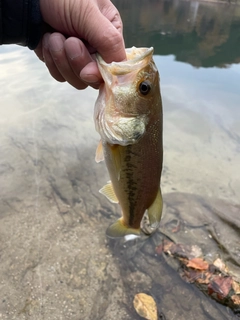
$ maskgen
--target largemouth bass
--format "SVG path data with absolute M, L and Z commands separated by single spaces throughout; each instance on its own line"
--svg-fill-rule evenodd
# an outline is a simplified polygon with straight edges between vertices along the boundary
M 104 84 L 100 88 L 99 94 L 95 106 L 94 117 L 96 129 L 101 137 L 96 153 L 96 161 L 105 160 L 111 180 L 100 190 L 111 202 L 120 204 L 122 211 L 122 217 L 109 227 L 106 232 L 109 237 L 120 237 L 130 234 L 141 235 L 141 221 L 146 210 L 147 210 L 150 227 L 154 230 L 158 227 L 162 212 L 162 199 L 160 187 L 163 154 L 162 145 L 162 106 L 158 71 L 152 58 L 153 48 L 134 48 L 126 49 L 127 61 L 108 63 L 104 62 L 100 55 L 97 55 L 97 61 L 100 72 L 104 80 Z

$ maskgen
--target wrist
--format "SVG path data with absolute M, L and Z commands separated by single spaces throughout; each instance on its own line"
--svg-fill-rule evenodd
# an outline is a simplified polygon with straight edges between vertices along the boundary
M 42 21 L 39 4 L 39 0 L 2 0 L 1 3 L 1 13 L 0 11 L 2 21 L 1 28 L 2 26 L 0 44 L 17 44 L 27 46 L 31 49 L 34 49 L 37 45 L 40 39 L 41 35 L 41 31 Z
M 28 37 L 27 46 L 31 49 L 35 49 L 37 46 L 41 38 L 42 34 L 42 28 L 43 24 L 42 17 L 40 9 L 40 5 L 39 0 L 30 0 L 28 1 L 32 3 L 31 4 L 29 8 L 29 20 Z

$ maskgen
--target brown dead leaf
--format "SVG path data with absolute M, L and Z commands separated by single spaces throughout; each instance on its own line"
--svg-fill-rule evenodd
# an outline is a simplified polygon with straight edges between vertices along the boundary
M 197 279 L 197 283 L 202 284 L 209 284 L 210 280 L 212 276 L 212 273 L 208 272 L 207 272 L 202 273 L 201 271 L 202 276 Z
M 176 233 L 180 231 L 181 227 L 181 222 L 179 221 L 177 225 L 171 230 L 172 233 Z
M 182 278 L 187 282 L 190 283 L 194 283 L 199 277 L 200 276 L 198 271 L 189 269 L 187 270 L 183 270 Z
M 233 295 L 231 298 L 234 304 L 238 306 L 239 305 L 240 307 L 240 295 Z
M 217 258 L 213 263 L 215 267 L 216 267 L 221 271 L 227 273 L 228 271 L 227 267 L 226 266 L 223 261 L 219 258 Z
M 232 282 L 232 287 L 236 294 L 240 294 L 240 283 L 239 283 L 235 281 Z
M 223 299 L 224 298 L 228 295 L 232 287 L 232 278 L 230 277 L 215 276 L 213 280 L 209 283 L 208 287 L 208 291 L 211 296 L 212 293 L 216 293 L 219 299 Z
M 163 252 L 164 246 L 165 245 L 162 244 L 158 245 L 155 249 L 155 251 L 157 255 L 161 255 Z
M 186 266 L 189 267 L 194 268 L 192 269 L 203 270 L 208 270 L 209 266 L 209 264 L 201 258 L 194 258 L 190 260 L 189 260 Z
M 163 250 L 166 254 L 166 252 L 171 252 L 173 247 L 175 247 L 175 244 L 173 242 L 166 240 L 164 240 L 163 245 Z
M 179 258 L 189 258 L 190 250 L 191 252 L 191 247 L 186 245 L 180 244 L 176 244 L 172 242 L 164 242 L 164 246 L 163 250 L 164 252 Z
M 144 293 L 138 293 L 140 294 L 136 294 L 134 298 L 133 304 L 136 311 L 140 316 L 148 320 L 157 320 L 158 316 L 157 315 L 157 307 L 155 302 L 153 298 L 150 296 Z
M 198 257 L 202 255 L 202 251 L 201 248 L 195 245 L 191 246 L 190 245 L 186 245 L 179 243 L 177 243 L 177 244 L 173 242 L 168 240 L 164 240 L 160 245 L 156 247 L 156 253 L 160 256 L 163 252 L 169 255 L 172 255 L 178 258 L 183 258 L 190 259 Z
M 199 270 L 189 268 L 189 269 L 182 271 L 184 272 L 182 275 L 183 280 L 187 281 L 189 283 L 205 284 L 209 284 L 212 274 L 208 272 L 203 272 Z
M 169 253 L 170 255 L 171 251 L 170 253 L 172 246 L 176 245 L 171 241 L 165 240 L 164 239 L 163 243 L 156 247 L 156 249 L 155 249 L 157 254 L 160 255 L 163 253 L 161 252 Z

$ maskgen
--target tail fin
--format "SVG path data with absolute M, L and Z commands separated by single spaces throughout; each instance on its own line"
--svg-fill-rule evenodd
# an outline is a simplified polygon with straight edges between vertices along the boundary
M 148 214 L 150 225 L 151 228 L 156 229 L 159 225 L 161 219 L 162 213 L 163 204 L 161 192 L 161 189 L 159 188 L 157 195 L 154 201 L 150 207 L 148 209 Z
M 141 233 L 140 228 L 138 229 L 129 228 L 123 224 L 122 218 L 121 218 L 107 228 L 106 233 L 107 236 L 111 238 L 114 238 L 123 237 L 127 235 L 135 235 L 140 236 Z

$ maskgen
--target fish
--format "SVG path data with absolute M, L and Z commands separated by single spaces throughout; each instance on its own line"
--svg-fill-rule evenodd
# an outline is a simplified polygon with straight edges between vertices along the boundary
M 99 90 L 99 94 L 94 107 L 94 115 L 95 127 L 101 138 L 97 148 L 95 158 L 96 162 L 105 161 L 110 178 L 107 184 L 98 191 L 104 195 L 113 203 L 119 203 L 122 211 L 122 217 L 108 227 L 106 233 L 108 237 L 115 238 L 133 235 L 139 236 L 145 232 L 140 228 L 145 211 L 148 216 L 151 231 L 157 229 L 161 219 L 163 205 L 160 184 L 163 156 L 162 128 L 163 124 L 162 117 L 162 101 L 161 97 L 159 73 L 153 59 L 153 48 L 139 48 L 133 47 L 126 49 L 127 60 L 119 62 L 106 63 L 99 54 L 96 54 L 97 65 L 104 81 Z

